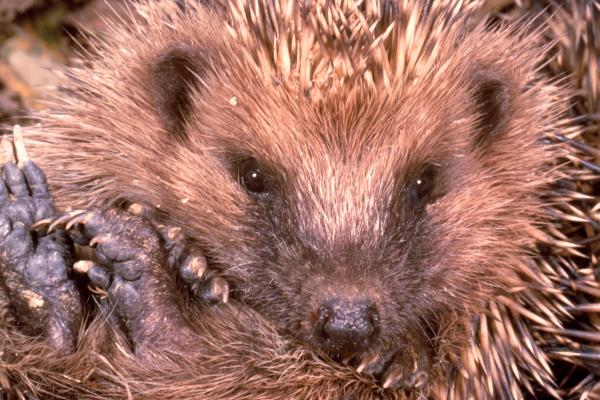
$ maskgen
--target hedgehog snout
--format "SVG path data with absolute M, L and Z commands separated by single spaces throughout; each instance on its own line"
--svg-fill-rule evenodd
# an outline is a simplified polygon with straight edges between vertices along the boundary
M 324 302 L 317 308 L 316 321 L 313 327 L 313 335 L 322 348 L 333 356 L 345 358 L 350 357 L 368 348 L 377 338 L 379 334 L 379 314 L 371 301 L 363 299 L 355 300 L 350 299 L 333 298 Z

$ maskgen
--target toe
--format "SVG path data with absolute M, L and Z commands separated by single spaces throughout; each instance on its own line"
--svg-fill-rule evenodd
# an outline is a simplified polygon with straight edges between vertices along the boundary
M 23 174 L 32 197 L 35 204 L 34 220 L 36 221 L 50 216 L 54 214 L 54 209 L 46 179 L 41 169 L 32 161 L 28 160 L 25 164 L 22 169 Z
M 47 237 L 43 237 L 39 239 L 37 249 L 34 255 L 29 258 L 24 274 L 26 281 L 31 285 L 37 287 L 57 287 L 64 283 L 68 278 L 67 267 L 63 256 L 52 239 Z
M 6 214 L 0 211 L 0 241 L 4 241 L 10 233 L 12 229 L 12 225 L 10 221 L 10 220 Z
M 22 173 L 31 193 L 31 196 L 35 198 L 49 199 L 50 197 L 49 189 L 48 188 L 46 178 L 43 172 L 35 163 L 28 159 L 22 169 Z
M 140 295 L 135 286 L 128 282 L 124 281 L 119 277 L 116 276 L 108 292 L 110 297 L 115 304 L 120 315 L 127 319 L 132 319 L 139 315 L 141 307 Z
M 7 265 L 20 264 L 21 268 L 25 266 L 17 260 L 21 260 L 32 252 L 33 246 L 32 240 L 30 234 L 23 224 L 18 223 L 13 226 L 12 232 L 10 232 L 2 243 L 2 251 L 4 260 L 8 260 Z
M 194 292 L 197 297 L 205 302 L 210 304 L 227 303 L 229 298 L 229 284 L 222 278 L 217 276 L 206 280 L 193 286 Z
M 115 274 L 121 277 L 125 280 L 130 281 L 134 281 L 139 279 L 142 275 L 143 271 L 140 267 L 140 263 L 135 260 L 130 261 L 115 263 L 113 267 Z
M 106 290 L 110 287 L 110 275 L 108 271 L 103 267 L 97 264 L 92 261 L 86 260 L 76 261 L 73 268 L 78 273 L 87 275 L 89 280 L 92 285 L 101 289 Z
M 207 262 L 205 257 L 201 255 L 197 254 L 191 254 L 186 257 L 179 270 L 180 277 L 182 278 L 185 283 L 192 284 L 201 281 L 207 269 Z
M 32 204 L 31 199 L 23 198 L 15 200 L 9 207 L 8 210 L 8 216 L 10 220 L 14 223 L 19 222 L 28 227 L 32 225 L 34 221 L 34 213 L 32 209 Z
M 25 178 L 22 173 L 17 166 L 12 162 L 8 162 L 2 169 L 2 177 L 10 193 L 17 198 L 29 197 L 29 191 L 26 182 Z
M 90 247 L 96 247 L 97 251 L 114 262 L 122 262 L 135 259 L 140 255 L 140 249 L 136 246 L 132 246 L 131 242 L 127 240 L 121 240 L 110 233 L 97 236 L 90 241 Z

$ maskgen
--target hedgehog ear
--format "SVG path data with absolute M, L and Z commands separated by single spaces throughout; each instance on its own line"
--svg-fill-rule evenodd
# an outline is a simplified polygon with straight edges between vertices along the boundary
M 476 133 L 473 139 L 473 143 L 475 147 L 479 147 L 487 145 L 491 140 L 501 132 L 508 120 L 508 112 L 511 104 L 508 84 L 504 80 L 480 74 L 474 79 L 474 87 L 472 97 L 477 120 L 476 125 Z
M 177 47 L 168 50 L 160 56 L 150 69 L 150 89 L 158 115 L 166 131 L 176 139 L 183 141 L 188 137 L 185 131 L 185 122 L 192 110 L 192 94 L 198 83 L 198 75 L 202 74 L 203 67 L 198 52 L 190 48 Z

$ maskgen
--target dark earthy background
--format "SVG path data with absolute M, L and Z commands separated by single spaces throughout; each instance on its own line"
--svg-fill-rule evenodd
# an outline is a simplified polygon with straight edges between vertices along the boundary
M 72 64 L 80 43 L 86 42 L 82 36 L 82 28 L 101 34 L 107 26 L 103 16 L 112 17 L 114 11 L 119 12 L 126 5 L 124 0 L 0 0 L 0 123 L 14 123 L 19 122 L 27 110 L 43 107 L 43 98 L 41 94 L 46 85 L 54 85 L 56 81 L 52 70 L 59 68 L 64 64 Z

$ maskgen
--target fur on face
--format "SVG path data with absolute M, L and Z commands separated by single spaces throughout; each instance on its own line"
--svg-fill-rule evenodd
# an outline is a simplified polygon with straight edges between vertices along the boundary
M 232 2 L 226 13 L 190 4 L 183 13 L 174 2 L 143 3 L 139 6 L 146 18 L 139 26 L 114 28 L 111 45 L 103 47 L 89 69 L 70 71 L 77 80 L 76 95 L 57 99 L 58 113 L 47 112 L 43 129 L 29 133 L 32 158 L 39 159 L 62 202 L 69 205 L 109 204 L 119 197 L 151 204 L 162 210 L 165 218 L 189 232 L 233 286 L 234 295 L 269 318 L 276 326 L 319 349 L 312 335 L 315 309 L 329 297 L 369 298 L 379 313 L 380 334 L 373 348 L 385 348 L 417 330 L 430 338 L 441 360 L 447 351 L 457 352 L 467 335 L 453 327 L 478 312 L 497 291 L 510 285 L 514 269 L 528 261 L 527 249 L 532 245 L 541 205 L 535 193 L 548 182 L 547 164 L 554 156 L 552 148 L 538 144 L 559 116 L 558 91 L 535 75 L 541 57 L 536 36 L 511 27 L 470 26 L 466 17 L 454 9 L 370 2 L 360 9 L 351 2 L 315 2 L 310 7 L 283 0 L 268 2 Z M 266 190 L 254 194 L 240 182 L 248 162 L 262 173 Z

